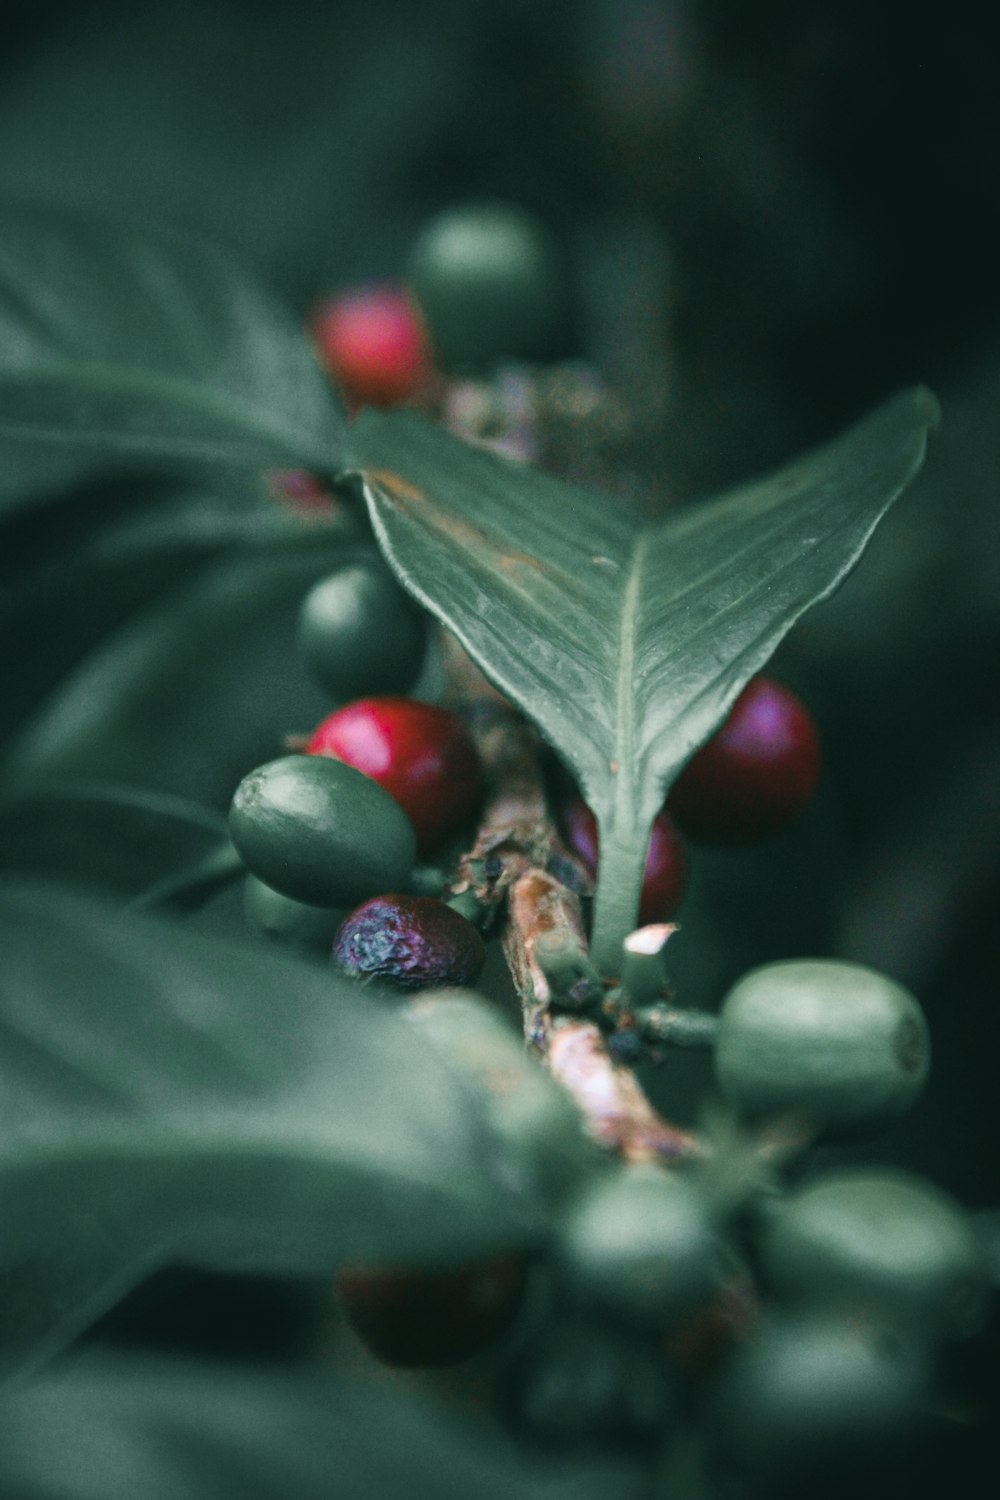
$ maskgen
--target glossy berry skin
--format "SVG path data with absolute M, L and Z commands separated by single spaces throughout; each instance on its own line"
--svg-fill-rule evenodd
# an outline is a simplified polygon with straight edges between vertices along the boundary
M 419 673 L 426 646 L 425 617 L 377 558 L 349 563 L 316 584 L 304 598 L 298 621 L 298 650 L 315 680 L 338 701 L 352 700 L 367 691 L 398 692 L 410 687 Z
M 667 810 L 662 810 L 653 822 L 647 853 L 638 918 L 639 925 L 669 920 L 677 910 L 685 893 L 688 875 L 687 855 L 683 839 Z M 594 815 L 583 799 L 575 798 L 565 805 L 561 813 L 561 821 L 566 842 L 592 875 L 596 877 L 599 854 L 598 828 Z
M 356 700 L 333 713 L 318 725 L 307 745 L 308 754 L 334 757 L 364 773 L 390 794 L 411 819 L 417 836 L 418 858 L 427 859 L 461 832 L 475 813 L 482 791 L 482 766 L 474 743 L 461 718 L 445 709 L 402 697 L 381 696 Z
M 816 788 L 821 766 L 819 738 L 813 718 L 802 702 L 784 686 L 765 676 L 758 676 L 740 693 L 721 729 L 698 750 L 676 781 L 667 798 L 667 807 L 691 839 L 720 844 L 752 843 L 779 831 L 806 806 Z
M 485 961 L 485 948 L 476 927 L 445 903 L 433 897 L 388 894 L 368 900 L 349 915 L 339 929 L 332 955 L 340 968 L 357 977 L 378 979 L 404 990 L 470 984 L 478 977 Z
M 352 403 L 392 406 L 413 398 L 425 388 L 431 375 L 431 359 L 421 316 L 403 287 L 391 283 L 351 290 L 322 303 L 312 314 L 311 333 L 323 364 Z
M 434 1271 L 363 1269 L 344 1271 L 335 1283 L 350 1324 L 376 1358 L 397 1367 L 433 1367 L 456 1363 L 478 1354 L 510 1327 L 520 1304 L 525 1286 L 525 1266 L 518 1257 L 501 1257 L 474 1266 Z

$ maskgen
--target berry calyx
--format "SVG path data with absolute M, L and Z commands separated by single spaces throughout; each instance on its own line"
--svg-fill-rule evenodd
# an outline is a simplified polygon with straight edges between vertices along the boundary
M 405 594 L 379 558 L 349 563 L 316 584 L 304 598 L 298 621 L 298 649 L 315 680 L 337 700 L 350 700 L 367 690 L 396 693 L 410 687 L 419 673 L 426 645 L 425 616 Z
M 788 688 L 764 675 L 752 678 L 734 703 L 723 726 L 692 757 L 669 792 L 667 806 L 685 833 L 694 839 L 712 843 L 733 844 L 752 842 L 777 832 L 808 804 L 819 779 L 821 756 L 818 732 L 809 710 Z
M 686 890 L 688 871 L 685 841 L 665 808 L 656 816 L 650 834 L 638 916 L 639 925 L 666 921 L 677 911 Z M 596 877 L 599 858 L 599 841 L 597 823 L 592 811 L 581 798 L 574 798 L 561 809 L 561 822 L 566 841 L 592 875 Z
M 463 721 L 451 711 L 408 698 L 385 696 L 357 700 L 332 713 L 317 726 L 306 747 L 309 755 L 333 757 L 363 773 L 384 789 L 409 816 L 416 832 L 419 858 L 426 859 L 461 832 L 475 813 L 482 792 L 482 766 L 476 747 Z
M 433 897 L 386 894 L 367 901 L 349 915 L 340 928 L 333 949 L 334 961 L 345 971 L 357 977 L 379 979 L 405 990 L 474 983 L 485 963 L 485 948 L 476 927 L 445 903 Z
M 389 407 L 413 398 L 427 386 L 431 373 L 431 359 L 421 315 L 404 288 L 393 283 L 350 290 L 321 303 L 311 315 L 311 332 L 322 363 L 351 402 Z
M 430 1367 L 457 1363 L 482 1351 L 510 1327 L 522 1299 L 526 1279 L 524 1262 L 518 1257 L 499 1257 L 481 1264 L 444 1270 L 354 1269 L 342 1273 L 335 1284 L 349 1321 L 373 1355 L 387 1364 L 403 1367 Z

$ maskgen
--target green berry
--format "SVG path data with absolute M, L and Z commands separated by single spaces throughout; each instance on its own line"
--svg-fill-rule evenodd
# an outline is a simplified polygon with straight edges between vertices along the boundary
M 443 213 L 427 226 L 412 250 L 407 280 L 427 323 L 435 351 L 445 367 L 488 368 L 505 359 L 545 360 L 566 352 L 568 314 L 565 272 L 561 255 L 545 228 L 519 207 L 503 203 L 483 203 L 457 207 Z
M 801 1304 L 843 1303 L 871 1308 L 912 1323 L 918 1333 L 951 1335 L 974 1333 L 983 1320 L 989 1291 L 989 1276 L 984 1248 L 967 1215 L 940 1188 L 915 1176 L 885 1169 L 856 1169 L 827 1174 L 786 1200 L 773 1215 L 760 1245 L 765 1278 L 778 1293 Z
M 829 1137 L 849 1137 L 877 1130 L 897 1118 L 914 1103 L 923 1088 L 929 1068 L 929 1040 L 924 1014 L 906 989 L 871 969 L 852 963 L 799 959 L 765 966 L 747 973 L 727 995 L 720 1014 L 715 1054 L 716 1079 L 724 1096 L 750 1116 L 793 1114 L 822 1130 Z
M 244 909 L 249 925 L 255 930 L 295 948 L 329 954 L 338 930 L 346 915 L 344 908 L 320 907 L 295 900 L 281 893 L 249 873 L 244 880 Z
M 382 890 L 404 884 L 415 857 L 416 837 L 410 820 L 391 796 L 364 774 L 332 758 L 292 755 L 267 763 L 248 774 L 238 786 L 228 819 L 234 844 L 252 873 L 279 892 L 298 901 L 325 906 L 351 906 Z
M 708 1205 L 691 1182 L 652 1166 L 633 1166 L 605 1174 L 585 1191 L 566 1217 L 555 1253 L 566 1283 L 580 1303 L 651 1331 L 668 1329 L 707 1302 L 718 1289 L 724 1272 L 724 1254 Z
M 371 694 L 405 692 L 418 677 L 426 646 L 425 616 L 395 581 L 383 564 L 375 559 L 349 563 L 315 585 L 304 599 L 299 616 L 298 641 L 301 656 L 317 682 L 337 701 L 346 701 Z

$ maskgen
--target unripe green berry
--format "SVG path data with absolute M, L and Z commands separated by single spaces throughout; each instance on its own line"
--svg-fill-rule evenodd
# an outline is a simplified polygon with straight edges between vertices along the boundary
M 882 974 L 858 964 L 816 960 L 795 960 L 763 966 L 745 975 L 727 995 L 720 1014 L 715 1053 L 716 1080 L 724 1096 L 751 1117 L 790 1113 L 821 1129 L 828 1138 L 847 1138 L 882 1128 L 911 1107 L 923 1088 L 929 1068 L 929 1038 L 923 1014 L 910 992 Z
M 605 1174 L 586 1190 L 566 1216 L 555 1253 L 566 1284 L 582 1304 L 651 1331 L 666 1330 L 708 1301 L 720 1285 L 724 1271 L 724 1253 L 707 1203 L 691 1182 L 652 1166 L 631 1166 Z
M 304 598 L 299 617 L 298 644 L 303 660 L 316 681 L 339 702 L 373 694 L 406 692 L 418 676 L 426 647 L 425 617 L 377 558 L 347 564 L 316 584 Z
M 266 764 L 249 773 L 238 786 L 229 815 L 230 833 L 238 851 L 252 873 L 276 890 L 299 901 L 326 906 L 350 906 L 382 890 L 404 884 L 415 857 L 416 837 L 410 820 L 391 796 L 364 774 L 332 758 L 292 754 Z
M 985 1250 L 967 1214 L 935 1185 L 910 1174 L 884 1169 L 857 1169 L 830 1173 L 801 1189 L 777 1208 L 763 1236 L 761 1252 L 764 1275 L 778 1294 L 798 1303 L 817 1305 L 839 1303 L 876 1309 L 880 1315 L 911 1323 L 919 1335 L 960 1335 L 975 1332 L 982 1322 L 990 1287 Z
M 284 895 L 249 873 L 245 878 L 243 887 L 244 909 L 249 925 L 255 930 L 295 948 L 329 955 L 337 932 L 346 914 L 343 907 L 330 908 L 304 903 Z

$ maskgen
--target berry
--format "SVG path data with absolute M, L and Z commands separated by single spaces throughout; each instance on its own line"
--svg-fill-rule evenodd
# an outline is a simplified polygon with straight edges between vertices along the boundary
M 344 1271 L 336 1283 L 349 1322 L 372 1353 L 383 1362 L 400 1367 L 440 1366 L 462 1361 L 482 1351 L 510 1326 L 521 1302 L 525 1284 L 525 1266 L 519 1257 L 501 1257 L 474 1266 L 434 1271 L 363 1269 Z
M 236 790 L 229 816 L 230 833 L 236 848 L 251 872 L 279 893 L 299 901 L 321 906 L 348 906 L 406 878 L 415 858 L 415 837 L 411 823 L 392 798 L 368 778 L 341 762 L 294 754 L 268 763 L 247 774 Z
M 724 1000 L 719 1019 L 714 1060 L 717 1082 L 723 1094 L 750 1116 L 791 1113 L 822 1129 L 828 1137 L 850 1137 L 878 1129 L 894 1120 L 914 1103 L 925 1083 L 929 1066 L 929 1041 L 926 1023 L 917 1002 L 907 990 L 875 971 L 854 963 L 799 959 L 761 966 L 741 978 Z
M 272 938 L 296 948 L 328 954 L 345 915 L 343 908 L 320 907 L 295 900 L 281 893 L 249 873 L 244 880 L 244 911 L 250 926 Z
M 488 368 L 505 359 L 547 360 L 566 351 L 568 315 L 565 272 L 561 255 L 546 230 L 522 209 L 502 202 L 465 205 L 446 211 L 428 225 L 411 251 L 407 280 L 427 322 L 436 354 L 447 367 Z
M 311 317 L 311 332 L 322 362 L 350 400 L 358 404 L 394 405 L 419 395 L 430 379 L 431 361 L 421 317 L 403 287 L 387 284 L 351 290 L 320 304 Z
M 781 1296 L 804 1305 L 842 1304 L 910 1322 L 918 1334 L 968 1334 L 977 1330 L 983 1319 L 989 1291 L 989 1275 L 984 1248 L 968 1216 L 941 1189 L 911 1174 L 885 1169 L 848 1169 L 826 1174 L 782 1203 L 769 1223 L 761 1244 L 763 1270 L 769 1283 Z
M 405 990 L 474 983 L 485 963 L 485 948 L 476 927 L 445 903 L 433 897 L 389 894 L 372 898 L 350 914 L 341 927 L 334 946 L 334 961 L 344 970 L 358 977 L 379 978 Z
M 639 925 L 665 921 L 675 913 L 683 897 L 687 882 L 687 858 L 683 839 L 667 811 L 663 809 L 655 818 L 650 834 L 638 918 Z M 565 839 L 592 876 L 596 877 L 599 851 L 598 830 L 594 815 L 583 799 L 575 798 L 562 808 L 561 819 Z
M 346 705 L 322 721 L 306 746 L 310 756 L 331 756 L 364 773 L 391 795 L 410 818 L 416 831 L 419 858 L 426 859 L 460 832 L 474 814 L 482 791 L 482 767 L 476 747 L 462 720 L 448 710 L 411 699 L 385 696 L 361 699 Z
M 377 558 L 347 564 L 314 586 L 304 600 L 299 614 L 298 645 L 303 659 L 317 682 L 339 701 L 351 700 L 366 691 L 397 692 L 409 688 L 419 673 L 426 645 L 425 617 Z
M 683 830 L 694 839 L 711 843 L 734 844 L 756 841 L 780 830 L 809 802 L 819 778 L 821 759 L 818 734 L 810 712 L 787 688 L 767 677 L 759 676 L 751 680 L 734 703 L 722 728 L 698 750 L 678 777 L 667 798 L 667 806 Z

